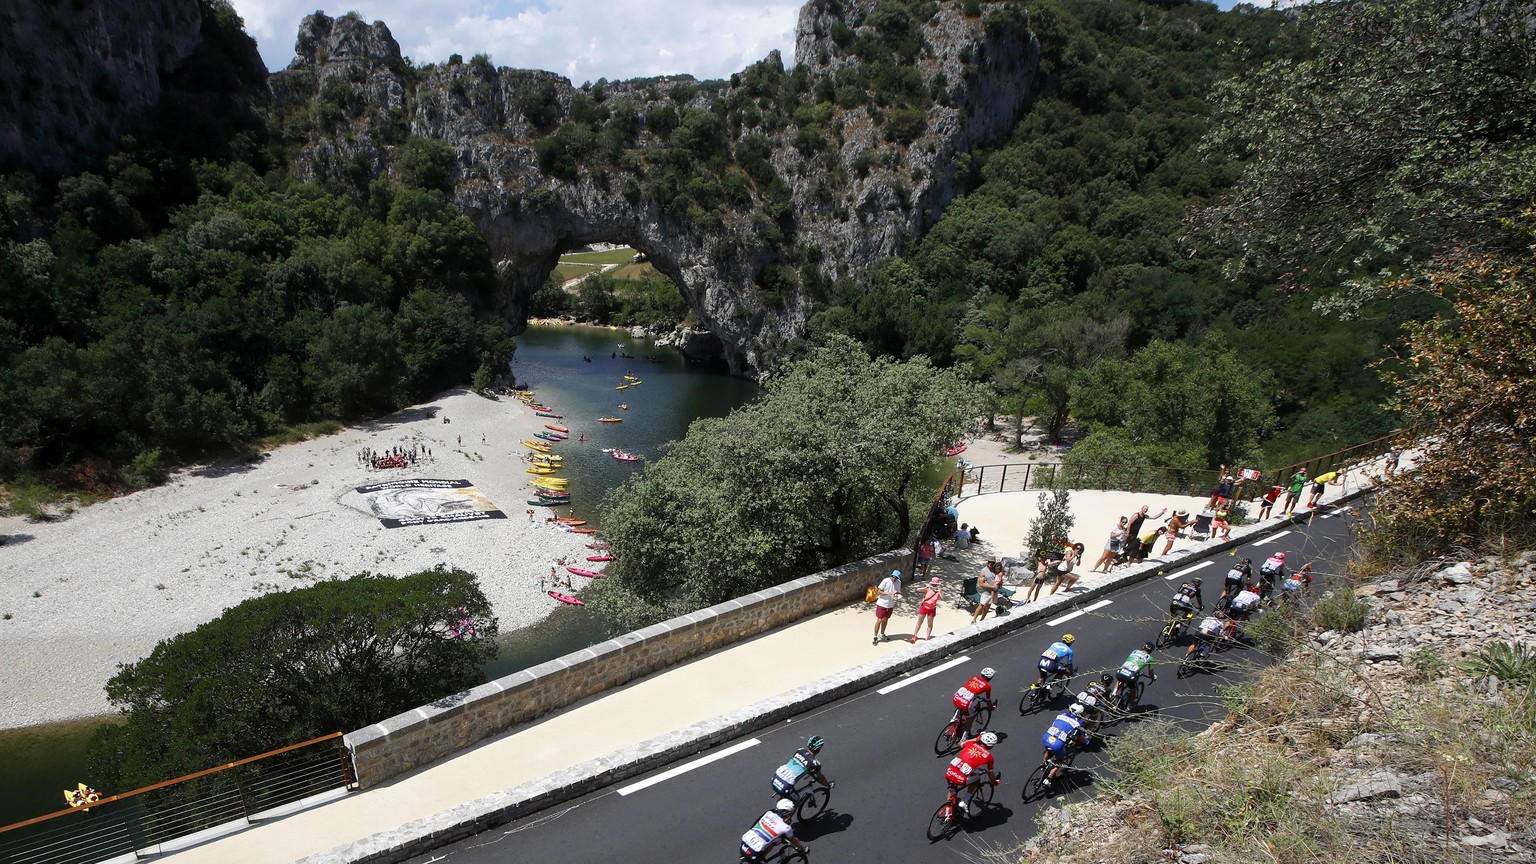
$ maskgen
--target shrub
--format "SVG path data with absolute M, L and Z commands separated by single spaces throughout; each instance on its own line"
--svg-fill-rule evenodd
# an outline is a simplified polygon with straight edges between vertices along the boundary
M 1320 599 L 1313 608 L 1313 621 L 1315 626 L 1323 630 L 1331 630 L 1342 633 L 1352 633 L 1363 629 L 1369 617 L 1370 607 L 1364 602 L 1346 590 L 1336 590 Z
M 1529 684 L 1536 680 L 1536 649 L 1522 643 L 1512 644 L 1504 642 L 1495 642 L 1480 650 L 1459 664 L 1460 668 L 1477 678 L 1494 677 L 1503 682 Z

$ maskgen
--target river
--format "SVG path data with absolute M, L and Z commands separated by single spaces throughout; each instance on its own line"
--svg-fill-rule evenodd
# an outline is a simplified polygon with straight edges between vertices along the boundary
M 560 449 L 574 490 L 591 506 L 645 464 L 621 462 L 602 452 L 603 447 L 628 449 L 650 460 L 661 454 L 664 443 L 681 438 L 695 418 L 723 416 L 756 396 L 757 385 L 717 370 L 685 362 L 680 352 L 655 348 L 649 339 L 632 339 L 625 331 L 583 326 L 531 326 L 519 337 L 511 368 L 520 383 L 525 383 L 550 405 L 571 417 L 620 416 L 622 424 L 569 424 L 573 439 Z M 0 826 L 63 809 L 62 789 L 90 779 L 85 774 L 85 745 L 99 721 L 83 720 L 0 732 L 0 763 L 7 766 L 5 783 L 0 783 Z M 607 637 L 598 621 L 582 608 L 563 606 L 538 625 L 501 635 L 498 656 L 486 666 L 487 678 L 499 677 L 591 645 Z M 627 372 L 643 383 L 618 391 Z M 590 440 L 578 444 L 574 439 L 583 432 Z M 588 518 L 600 526 L 601 511 Z M 632 359 L 612 356 L 623 353 L 635 355 Z

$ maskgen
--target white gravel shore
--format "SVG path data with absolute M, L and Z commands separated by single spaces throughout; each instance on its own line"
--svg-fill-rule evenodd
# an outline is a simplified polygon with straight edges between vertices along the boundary
M 546 422 L 513 398 L 491 400 L 460 389 L 373 423 L 269 451 L 257 463 L 209 465 L 178 473 L 163 486 L 92 506 L 56 522 L 32 523 L 16 517 L 0 519 L 0 657 L 0 729 L 110 713 L 103 686 L 119 665 L 147 655 L 159 640 L 196 628 L 245 598 L 363 572 L 402 576 L 440 563 L 477 573 L 505 632 L 535 624 L 558 605 L 537 586 L 560 555 L 584 561 L 590 536 L 566 533 L 545 525 L 548 509 L 540 508 L 534 523 L 525 515 L 531 490 L 521 443 Z M 413 477 L 470 481 L 509 518 L 388 529 L 382 526 L 354 486 Z M 361 448 L 429 447 L 433 454 L 404 469 L 370 470 L 357 461 Z

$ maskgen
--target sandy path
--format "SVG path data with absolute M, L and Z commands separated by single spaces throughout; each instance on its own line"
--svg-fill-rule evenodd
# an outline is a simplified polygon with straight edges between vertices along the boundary
M 585 557 L 587 536 L 561 532 L 525 516 L 529 487 L 521 443 L 545 422 L 514 399 L 490 400 L 459 389 L 366 426 L 270 451 L 258 463 L 206 466 L 177 474 L 166 485 L 83 509 L 58 523 L 30 523 L 18 518 L 0 519 L 0 612 L 7 616 L 0 623 L 0 729 L 108 713 L 103 685 L 119 665 L 145 656 L 159 640 L 193 629 L 248 597 L 362 572 L 401 575 L 442 563 L 477 573 L 505 632 L 534 624 L 558 604 L 537 588 L 558 555 Z M 372 514 L 355 486 L 410 477 L 470 480 L 509 518 L 386 530 Z M 405 469 L 372 471 L 358 463 L 359 450 L 416 444 L 434 454 Z

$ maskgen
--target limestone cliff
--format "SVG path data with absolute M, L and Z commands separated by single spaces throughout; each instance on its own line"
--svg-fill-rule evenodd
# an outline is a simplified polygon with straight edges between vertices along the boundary
M 258 73 L 264 73 L 253 42 L 244 36 L 230 6 L 214 0 L 76 0 L 70 3 L 24 2 L 0 4 L 0 105 L 0 166 L 14 165 L 42 172 L 69 172 L 82 166 L 88 159 L 109 151 L 128 122 L 157 104 L 168 90 L 186 94 L 217 94 L 214 100 L 222 109 L 245 101 L 248 91 L 265 89 Z
M 407 63 L 384 23 L 312 15 L 301 25 L 294 63 L 271 80 L 291 140 L 301 138 L 300 172 L 359 185 L 399 169 L 400 145 L 412 136 L 444 140 L 457 157 L 452 197 L 475 222 L 502 263 L 502 289 L 486 301 L 517 325 L 523 321 L 522 305 L 566 251 L 597 240 L 624 243 L 643 251 L 657 269 L 677 283 L 702 324 L 719 337 L 732 370 L 746 374 L 771 368 L 783 346 L 803 333 L 808 317 L 840 282 L 860 280 L 877 260 L 902 250 L 958 193 L 956 157 L 1007 132 L 1037 90 L 1039 47 L 1016 5 L 810 0 L 799 16 L 795 68 L 786 71 L 777 53 L 725 81 L 700 82 L 686 76 L 576 86 L 553 73 L 493 67 L 485 56 L 421 68 Z

